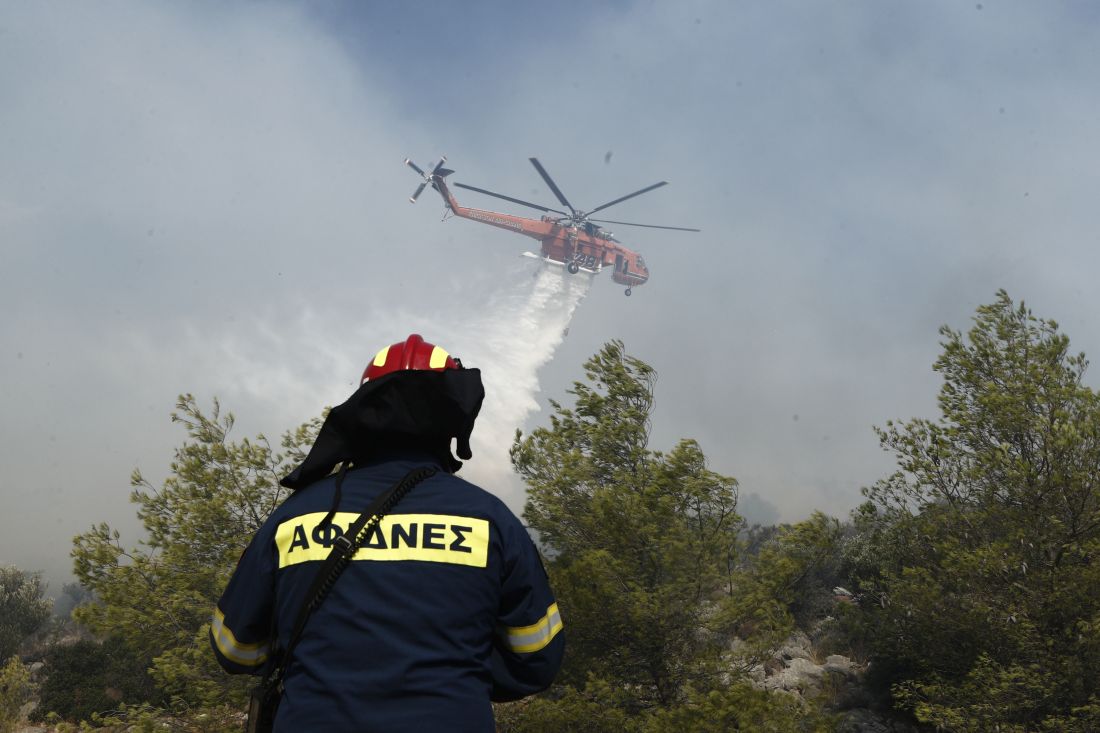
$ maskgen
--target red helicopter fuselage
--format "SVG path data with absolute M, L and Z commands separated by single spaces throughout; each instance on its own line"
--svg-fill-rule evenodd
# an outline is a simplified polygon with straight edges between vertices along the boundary
M 646 283 L 649 278 L 649 272 L 641 255 L 617 242 L 611 233 L 590 222 L 576 225 L 569 221 L 543 215 L 539 220 L 497 212 L 460 206 L 441 175 L 430 175 L 432 185 L 441 195 L 448 209 L 456 216 L 523 235 L 539 241 L 541 246 L 540 259 L 567 267 L 570 272 L 585 271 L 598 274 L 605 267 L 612 267 L 612 277 L 615 282 L 628 288 Z

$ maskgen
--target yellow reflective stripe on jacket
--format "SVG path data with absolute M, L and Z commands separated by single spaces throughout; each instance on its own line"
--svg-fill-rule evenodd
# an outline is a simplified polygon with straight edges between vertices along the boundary
M 463 516 L 432 514 L 394 514 L 384 516 L 381 521 L 368 532 L 352 560 L 395 561 L 406 560 L 436 562 L 486 568 L 490 538 L 490 529 L 488 520 Z M 352 512 L 336 512 L 330 524 L 321 525 L 328 512 L 313 512 L 288 519 L 279 524 L 275 536 L 280 568 L 311 561 L 322 561 L 328 557 L 335 539 L 357 519 L 359 514 Z
M 238 642 L 233 633 L 225 624 L 223 611 L 216 607 L 212 620 L 211 632 L 218 649 L 224 657 L 235 663 L 246 666 L 259 666 L 266 661 L 269 648 L 268 642 L 250 643 L 244 643 Z
M 549 644 L 563 626 L 558 607 L 556 602 L 550 605 L 545 616 L 534 624 L 522 627 L 505 627 L 506 637 L 509 648 L 515 653 L 528 653 L 540 650 Z

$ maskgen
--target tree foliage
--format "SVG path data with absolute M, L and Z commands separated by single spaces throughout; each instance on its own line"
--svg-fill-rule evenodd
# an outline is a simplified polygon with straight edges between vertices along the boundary
M 15 567 L 0 567 L 0 665 L 18 651 L 20 644 L 43 625 L 49 617 L 52 602 L 44 596 L 44 587 L 39 574 L 26 572 Z
M 943 327 L 943 351 L 933 367 L 943 375 L 939 420 L 917 419 L 878 430 L 882 446 L 897 455 L 899 470 L 866 491 L 868 503 L 856 514 L 864 542 L 854 557 L 863 595 L 862 629 L 899 701 L 923 720 L 951 730 L 1071 730 L 1095 718 L 1100 667 L 1100 490 L 1100 397 L 1082 383 L 1087 360 L 1069 351 L 1069 341 L 1053 321 L 1038 318 L 1002 291 L 994 303 L 979 308 L 968 335 Z
M 72 612 L 76 607 L 93 601 L 94 595 L 87 589 L 75 582 L 63 584 L 61 594 L 54 600 L 53 615 L 64 622 L 70 619 Z
M 752 731 L 762 733 L 830 733 L 837 729 L 834 716 L 808 711 L 801 702 L 792 696 L 772 693 L 757 689 L 742 681 L 724 688 L 712 690 L 704 694 L 691 693 L 683 704 L 672 708 L 656 711 L 644 728 L 645 733 L 725 733 L 729 731 Z
M 770 693 L 740 682 L 701 693 L 688 689 L 680 704 L 652 709 L 646 715 L 630 714 L 624 691 L 615 689 L 605 681 L 592 677 L 581 691 L 568 686 L 557 689 L 554 696 L 537 697 L 500 708 L 496 713 L 498 733 L 633 733 L 724 733 L 728 731 L 752 731 L 756 733 L 830 733 L 836 729 L 836 717 L 810 711 L 793 696 Z
M 17 728 L 20 718 L 21 707 L 31 698 L 33 690 L 29 672 L 17 655 L 12 655 L 0 669 L 0 733 L 9 733 Z
M 681 718 L 710 704 L 708 694 L 734 695 L 728 682 L 764 657 L 791 629 L 788 599 L 808 565 L 789 554 L 774 553 L 750 567 L 744 563 L 739 536 L 744 524 L 736 512 L 737 481 L 709 470 L 699 444 L 682 439 L 668 454 L 648 448 L 656 375 L 648 364 L 627 354 L 622 343 L 613 340 L 584 364 L 585 381 L 572 384 L 573 407 L 554 402 L 550 425 L 525 436 L 518 432 L 511 453 L 515 468 L 527 483 L 529 494 L 524 516 L 549 551 L 549 570 L 567 628 L 567 657 L 558 688 L 546 698 L 528 704 L 523 730 L 568 730 L 570 721 L 601 720 L 607 729 L 622 730 L 626 719 L 638 730 L 680 717 L 653 718 L 653 712 L 681 710 Z M 797 533 L 813 533 L 802 527 L 785 536 L 793 546 Z
M 714 627 L 719 617 L 717 600 L 727 580 L 723 573 L 732 561 L 741 521 L 735 511 L 736 481 L 709 471 L 697 442 L 684 439 L 667 456 L 648 448 L 655 373 L 643 362 L 626 354 L 621 343 L 611 342 L 585 364 L 586 383 L 576 382 L 570 392 L 577 398 L 574 409 L 553 402 L 552 428 L 539 428 L 526 438 L 518 435 L 512 451 L 515 467 L 530 487 L 525 517 L 554 556 L 555 582 L 565 616 L 570 619 L 571 663 L 565 679 L 581 685 L 588 672 L 635 688 L 638 708 L 673 703 L 687 683 L 716 673 L 723 640 Z
M 74 539 L 74 571 L 81 584 L 93 592 L 96 600 L 75 609 L 76 620 L 103 636 L 122 635 L 135 653 L 152 659 L 151 674 L 162 692 L 194 705 L 243 700 L 247 680 L 229 678 L 218 668 L 209 649 L 206 630 L 214 606 L 245 546 L 284 495 L 277 481 L 303 458 L 320 425 L 320 418 L 282 436 L 282 451 L 275 451 L 264 436 L 234 442 L 228 437 L 235 421 L 232 414 L 222 415 L 216 400 L 210 414 L 202 412 L 191 395 L 180 396 L 172 420 L 184 426 L 189 438 L 175 453 L 169 476 L 158 490 L 137 469 L 131 474 L 132 498 L 147 535 L 135 548 L 125 548 L 117 531 L 102 523 Z
M 148 673 L 151 660 L 135 651 L 126 639 L 114 634 L 102 643 L 84 639 L 68 644 L 56 644 L 47 651 L 44 660 L 45 681 L 40 686 L 38 702 L 33 718 L 40 721 L 53 713 L 57 718 L 75 723 L 92 718 L 93 714 L 107 712 L 125 703 L 134 704 L 148 702 L 159 704 L 166 702 L 165 696 L 156 689 Z

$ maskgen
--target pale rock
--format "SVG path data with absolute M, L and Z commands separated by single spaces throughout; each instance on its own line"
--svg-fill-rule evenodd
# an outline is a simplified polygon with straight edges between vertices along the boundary
M 811 659 L 811 640 L 803 631 L 797 631 L 789 637 L 783 647 L 778 651 L 777 656 L 783 659 Z

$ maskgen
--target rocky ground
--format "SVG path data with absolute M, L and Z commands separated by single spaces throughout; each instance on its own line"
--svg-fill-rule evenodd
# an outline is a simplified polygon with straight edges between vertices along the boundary
M 753 669 L 750 674 L 756 687 L 806 699 L 823 697 L 827 706 L 842 716 L 836 733 L 916 733 L 916 729 L 909 725 L 895 721 L 871 708 L 872 700 L 862 682 L 868 666 L 838 654 L 826 655 L 823 660 L 808 635 L 798 630 L 786 641 L 773 658 Z

